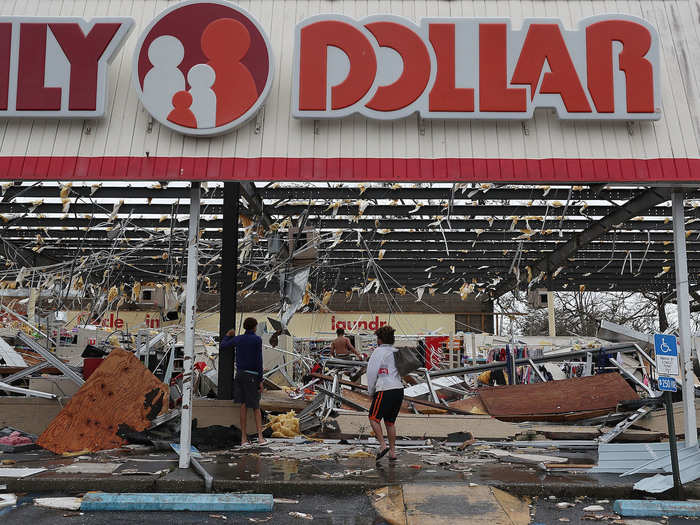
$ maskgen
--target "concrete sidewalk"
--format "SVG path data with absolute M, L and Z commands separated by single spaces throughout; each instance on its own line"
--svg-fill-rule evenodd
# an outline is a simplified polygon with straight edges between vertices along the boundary
M 641 496 L 632 487 L 642 476 L 619 477 L 613 474 L 592 474 L 584 472 L 549 472 L 534 466 L 501 462 L 474 456 L 465 457 L 457 466 L 436 464 L 430 451 L 402 450 L 395 464 L 384 458 L 379 464 L 375 463 L 373 446 L 336 445 L 332 454 L 314 452 L 298 457 L 284 457 L 283 446 L 277 445 L 277 451 L 268 447 L 205 452 L 199 460 L 202 465 L 214 478 L 213 487 L 214 492 L 265 492 L 280 497 L 292 495 L 319 493 L 345 495 L 361 493 L 373 488 L 412 482 L 471 483 L 496 487 L 516 495 L 532 496 L 628 498 Z M 0 454 L 4 468 L 41 467 L 48 470 L 25 478 L 9 477 L 0 478 L 0 485 L 7 485 L 1 492 L 46 493 L 79 493 L 89 491 L 128 492 L 203 492 L 205 488 L 202 478 L 192 470 L 177 469 L 177 456 L 173 453 L 137 447 L 120 449 L 76 457 L 63 457 L 41 450 L 17 454 Z M 700 482 L 686 485 L 687 497 L 700 499 Z

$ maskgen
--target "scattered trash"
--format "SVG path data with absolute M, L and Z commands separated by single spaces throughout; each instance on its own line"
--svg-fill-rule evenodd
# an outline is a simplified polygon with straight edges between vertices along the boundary
M 16 453 L 31 450 L 38 448 L 36 444 L 37 436 L 11 427 L 7 427 L 0 429 L 0 451 L 10 453 Z
M 306 513 L 298 512 L 292 511 L 294 512 L 289 512 L 289 516 L 292 517 L 309 520 L 313 520 L 314 519 L 312 515 Z
M 275 438 L 291 438 L 300 435 L 299 419 L 296 417 L 296 413 L 293 411 L 288 412 L 288 413 L 270 417 L 269 427 L 273 430 L 272 437 Z
M 273 501 L 274 504 L 298 504 L 299 500 L 280 498 L 274 498 Z
M 82 502 L 82 498 L 72 497 L 51 497 L 47 498 L 38 498 L 34 499 L 34 504 L 41 507 L 65 510 L 71 510 L 75 511 L 80 510 Z
M 564 509 L 572 507 L 576 506 L 575 505 L 574 503 L 566 502 L 560 502 L 556 504 L 557 508 Z
M 36 468 L 0 468 L 0 478 L 21 478 L 28 477 L 47 470 L 48 469 L 41 467 Z
M 227 518 L 225 515 L 217 514 L 209 514 L 209 517 L 218 519 L 227 520 Z
M 603 506 L 599 505 L 589 505 L 591 506 L 584 507 L 583 510 L 585 512 L 601 512 L 605 510 Z
M 82 462 L 76 462 L 72 464 L 61 467 L 56 470 L 57 473 L 66 474 L 109 474 L 113 472 L 122 465 L 119 463 L 90 463 L 80 461 Z
M 272 518 L 272 516 L 268 516 L 270 517 L 262 518 L 258 518 L 252 517 L 247 519 L 251 522 L 258 523 L 263 523 L 271 520 Z
M 0 494 L 0 508 L 8 507 L 9 506 L 13 506 L 16 504 L 17 500 L 16 496 L 13 494 Z

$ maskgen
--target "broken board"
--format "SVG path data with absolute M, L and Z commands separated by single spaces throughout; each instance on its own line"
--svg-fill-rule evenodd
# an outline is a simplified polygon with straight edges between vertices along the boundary
M 120 428 L 142 431 L 149 427 L 152 420 L 169 409 L 169 389 L 151 373 L 133 354 L 122 349 L 114 349 L 40 436 L 37 443 L 44 448 L 58 454 L 83 451 L 90 452 L 120 447 L 127 442 L 117 434 Z
M 348 389 L 342 389 L 340 392 L 340 396 L 345 399 L 359 405 L 364 407 L 368 412 L 372 401 L 372 397 L 366 394 Z M 399 413 L 406 414 L 412 413 L 409 408 L 408 402 L 404 400 Z M 352 409 L 352 407 L 343 403 L 340 407 L 348 409 Z
M 639 399 L 639 395 L 635 391 L 619 373 L 606 373 L 592 376 L 540 383 L 491 387 L 482 389 L 479 394 L 488 412 L 492 416 L 505 421 L 558 421 L 584 419 L 614 411 L 619 403 L 623 401 Z
M 500 440 L 508 438 L 522 431 L 520 427 L 514 424 L 497 420 L 489 416 L 469 415 L 424 415 L 402 414 L 397 418 L 396 425 L 397 435 L 406 438 L 410 437 L 421 438 L 446 438 L 448 434 L 459 432 L 470 432 L 475 439 Z M 368 435 L 371 431 L 367 414 L 360 413 L 356 414 L 342 413 L 335 418 L 341 434 L 346 435 Z
M 530 516 L 528 503 L 517 497 L 495 488 L 481 485 L 450 483 L 412 483 L 391 487 L 387 487 L 370 493 L 370 498 L 375 509 L 383 519 L 392 525 L 473 525 L 487 523 L 491 525 L 526 525 L 530 523 Z
M 479 395 L 456 401 L 449 402 L 448 404 L 450 408 L 454 408 L 477 415 L 486 415 L 487 413 L 486 409 L 483 404 L 479 396 Z

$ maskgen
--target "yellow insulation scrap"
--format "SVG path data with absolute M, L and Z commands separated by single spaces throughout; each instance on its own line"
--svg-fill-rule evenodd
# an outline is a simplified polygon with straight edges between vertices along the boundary
M 291 412 L 270 417 L 269 426 L 273 431 L 272 436 L 274 438 L 291 438 L 300 435 L 299 420 L 298 420 L 294 411 L 289 411 Z

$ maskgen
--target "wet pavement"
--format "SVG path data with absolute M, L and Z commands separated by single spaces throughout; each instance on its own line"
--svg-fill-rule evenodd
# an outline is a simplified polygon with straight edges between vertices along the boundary
M 289 515 L 292 513 L 302 513 L 313 517 L 313 524 L 330 525 L 383 525 L 387 523 L 373 510 L 369 497 L 363 494 L 352 496 L 318 494 L 314 495 L 300 495 L 295 498 L 296 502 L 275 503 L 273 512 L 261 513 L 167 512 L 91 512 L 85 513 L 41 508 L 33 505 L 33 494 L 20 497 L 17 508 L 0 509 L 0 522 L 9 525 L 23 525 L 29 523 L 34 525 L 75 524 L 106 525 L 115 523 L 152 525 L 160 525 L 164 523 L 240 524 L 265 523 L 287 525 L 298 525 L 311 520 Z M 655 518 L 643 518 L 625 519 L 615 515 L 612 509 L 613 500 L 599 500 L 592 498 L 531 498 L 530 502 L 531 508 L 531 525 L 543 525 L 609 523 L 620 525 L 686 525 L 700 523 L 698 519 L 674 518 L 667 519 Z M 604 511 L 586 512 L 582 509 L 592 505 L 603 506 Z M 564 509 L 558 508 L 557 504 L 566 502 L 574 505 Z
M 378 465 L 373 457 L 377 446 L 364 442 L 341 444 L 336 441 L 297 443 L 274 440 L 269 446 L 249 449 L 234 449 L 203 452 L 199 462 L 214 478 L 214 492 L 262 491 L 276 495 L 332 493 L 337 495 L 362 494 L 368 489 L 392 484 L 438 482 L 473 483 L 494 486 L 518 495 L 570 497 L 585 495 L 603 498 L 631 497 L 633 484 L 643 476 L 620 477 L 613 474 L 590 474 L 584 470 L 576 472 L 549 471 L 536 464 L 507 463 L 487 455 L 488 446 L 474 446 L 462 453 L 439 444 L 408 445 L 400 450 L 398 462 L 389 462 L 385 457 Z M 72 492 L 99 490 L 114 492 L 200 492 L 204 490 L 203 479 L 193 471 L 177 469 L 177 456 L 171 451 L 157 451 L 150 447 L 131 447 L 75 457 L 62 457 L 40 450 L 18 454 L 1 454 L 0 459 L 12 463 L 4 467 L 45 467 L 47 471 L 22 479 L 0 478 L 0 485 L 6 484 L 8 492 L 53 492 L 57 490 Z M 108 471 L 103 473 L 61 472 L 60 468 L 69 465 L 78 469 L 83 465 L 96 469 L 103 464 Z M 568 455 L 575 464 L 594 463 L 593 452 L 573 452 Z M 691 496 L 700 497 L 700 485 L 692 484 L 687 487 Z
M 313 525 L 378 525 L 385 522 L 375 514 L 368 497 L 364 495 L 350 496 L 320 495 L 304 495 L 297 498 L 298 503 L 275 503 L 273 512 L 256 513 L 174 512 L 94 512 L 84 513 L 41 508 L 33 505 L 31 495 L 22 499 L 17 509 L 0 509 L 0 522 L 9 525 L 52 525 L 65 523 L 71 525 L 87 524 L 94 525 L 121 523 L 127 524 L 160 525 L 165 523 L 230 524 L 268 523 L 272 525 L 299 525 L 312 520 L 291 516 L 289 512 L 297 512 L 313 516 Z
M 614 500 L 610 499 L 580 498 L 535 498 L 531 500 L 532 507 L 531 514 L 532 518 L 531 525 L 552 525 L 606 523 L 610 523 L 622 525 L 681 525 L 700 524 L 700 520 L 691 518 L 683 518 L 677 517 L 664 519 L 660 518 L 621 518 L 612 511 Z M 587 512 L 582 509 L 593 505 L 601 506 L 605 510 L 599 511 Z M 572 503 L 573 506 L 562 509 L 557 507 L 557 504 Z

